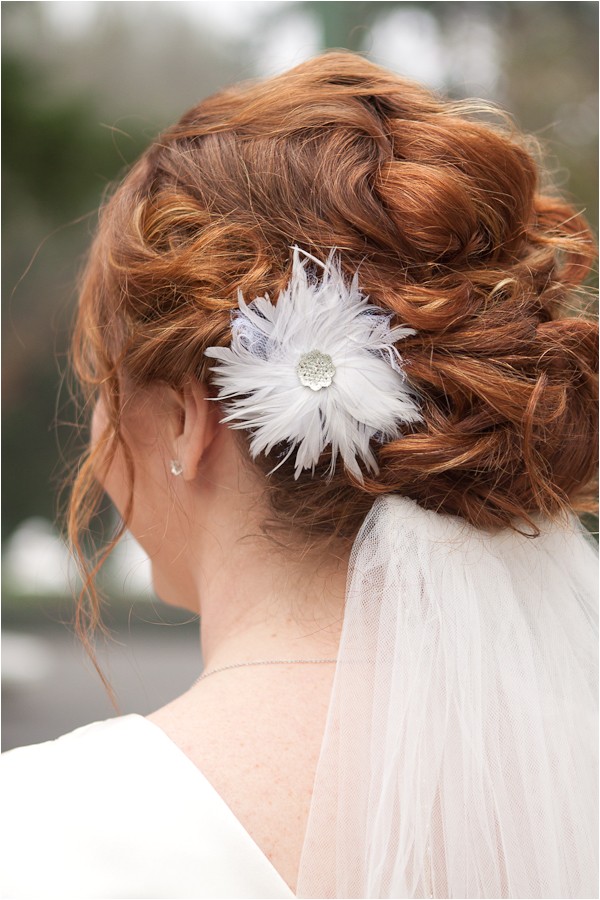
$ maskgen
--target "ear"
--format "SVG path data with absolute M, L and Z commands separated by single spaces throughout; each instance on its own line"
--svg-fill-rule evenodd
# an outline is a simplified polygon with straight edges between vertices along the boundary
M 196 476 L 201 459 L 215 437 L 218 429 L 219 414 L 217 406 L 209 399 L 210 395 L 206 385 L 191 379 L 183 388 L 179 394 L 180 410 L 178 433 L 174 436 L 175 458 L 179 460 L 183 468 L 183 478 L 187 481 L 193 480 Z

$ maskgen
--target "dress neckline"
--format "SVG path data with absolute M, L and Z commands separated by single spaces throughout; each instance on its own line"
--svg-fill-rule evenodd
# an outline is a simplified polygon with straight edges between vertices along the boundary
M 132 713 L 123 717 L 132 720 L 140 720 L 146 728 L 152 731 L 162 739 L 164 746 L 169 748 L 172 755 L 193 770 L 198 779 L 202 781 L 205 787 L 222 806 L 227 812 L 228 816 L 239 832 L 243 833 L 247 842 L 252 845 L 257 855 L 280 883 L 282 892 L 280 897 L 295 898 L 296 896 L 290 887 L 265 853 L 256 842 L 237 817 L 231 808 L 202 771 L 170 736 L 158 725 L 141 714 Z

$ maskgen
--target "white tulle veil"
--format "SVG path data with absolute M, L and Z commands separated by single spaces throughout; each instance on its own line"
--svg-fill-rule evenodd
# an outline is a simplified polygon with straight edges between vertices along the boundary
M 542 534 L 532 538 L 507 529 L 493 535 L 472 527 L 461 519 L 424 510 L 411 500 L 388 495 L 376 501 L 355 542 L 350 564 L 344 621 L 330 707 L 317 773 L 297 886 L 298 897 L 388 898 L 437 897 L 477 898 L 526 897 L 562 898 L 598 896 L 597 765 L 598 738 L 597 673 L 598 648 L 597 545 L 573 515 L 567 526 L 538 521 Z

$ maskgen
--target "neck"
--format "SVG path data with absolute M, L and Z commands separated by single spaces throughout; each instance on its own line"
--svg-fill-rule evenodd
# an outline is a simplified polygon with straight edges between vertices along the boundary
M 196 584 L 201 620 L 201 640 L 203 660 L 207 669 L 254 660 L 320 658 L 336 656 L 341 629 L 348 558 L 332 555 L 292 560 L 273 547 L 262 537 L 227 545 L 227 553 L 218 558 L 211 553 L 210 571 L 204 566 Z
M 180 497 L 185 544 L 161 545 L 166 564 L 155 567 L 155 584 L 159 596 L 199 612 L 203 661 L 207 669 L 254 660 L 336 657 L 342 625 L 350 545 L 345 541 L 332 546 L 322 542 L 306 544 L 300 536 L 292 537 L 287 548 L 264 536 L 262 525 L 272 514 L 263 501 L 264 483 L 247 466 L 241 465 L 230 433 L 225 430 L 218 447 L 212 450 L 203 472 Z

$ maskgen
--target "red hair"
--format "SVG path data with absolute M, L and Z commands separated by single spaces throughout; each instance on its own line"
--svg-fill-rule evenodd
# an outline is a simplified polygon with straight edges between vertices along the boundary
M 315 476 L 305 473 L 295 482 L 292 461 L 264 481 L 275 523 L 314 535 L 354 536 L 376 494 L 396 491 L 431 509 L 461 516 L 480 528 L 535 526 L 535 516 L 595 509 L 597 366 L 597 326 L 584 312 L 578 291 L 596 255 L 589 225 L 555 191 L 543 186 L 534 148 L 504 117 L 480 105 L 450 102 L 354 54 L 331 51 L 272 79 L 238 85 L 202 101 L 150 146 L 105 206 L 83 278 L 73 346 L 74 371 L 91 393 L 102 391 L 111 419 L 104 443 L 83 461 L 71 495 L 70 528 L 74 547 L 90 514 L 97 455 L 121 443 L 119 375 L 125 372 L 134 387 L 160 381 L 179 387 L 190 377 L 211 382 L 206 347 L 227 344 L 238 288 L 249 299 L 267 292 L 275 298 L 290 276 L 292 242 L 322 259 L 336 246 L 348 275 L 360 267 L 360 288 L 376 303 L 418 332 L 401 343 L 407 376 L 423 398 L 424 424 L 408 428 L 401 439 L 374 447 L 381 473 L 359 484 L 339 465 L 331 482 L 318 476 L 328 468 L 327 452 Z M 256 461 L 267 472 L 273 458 Z

